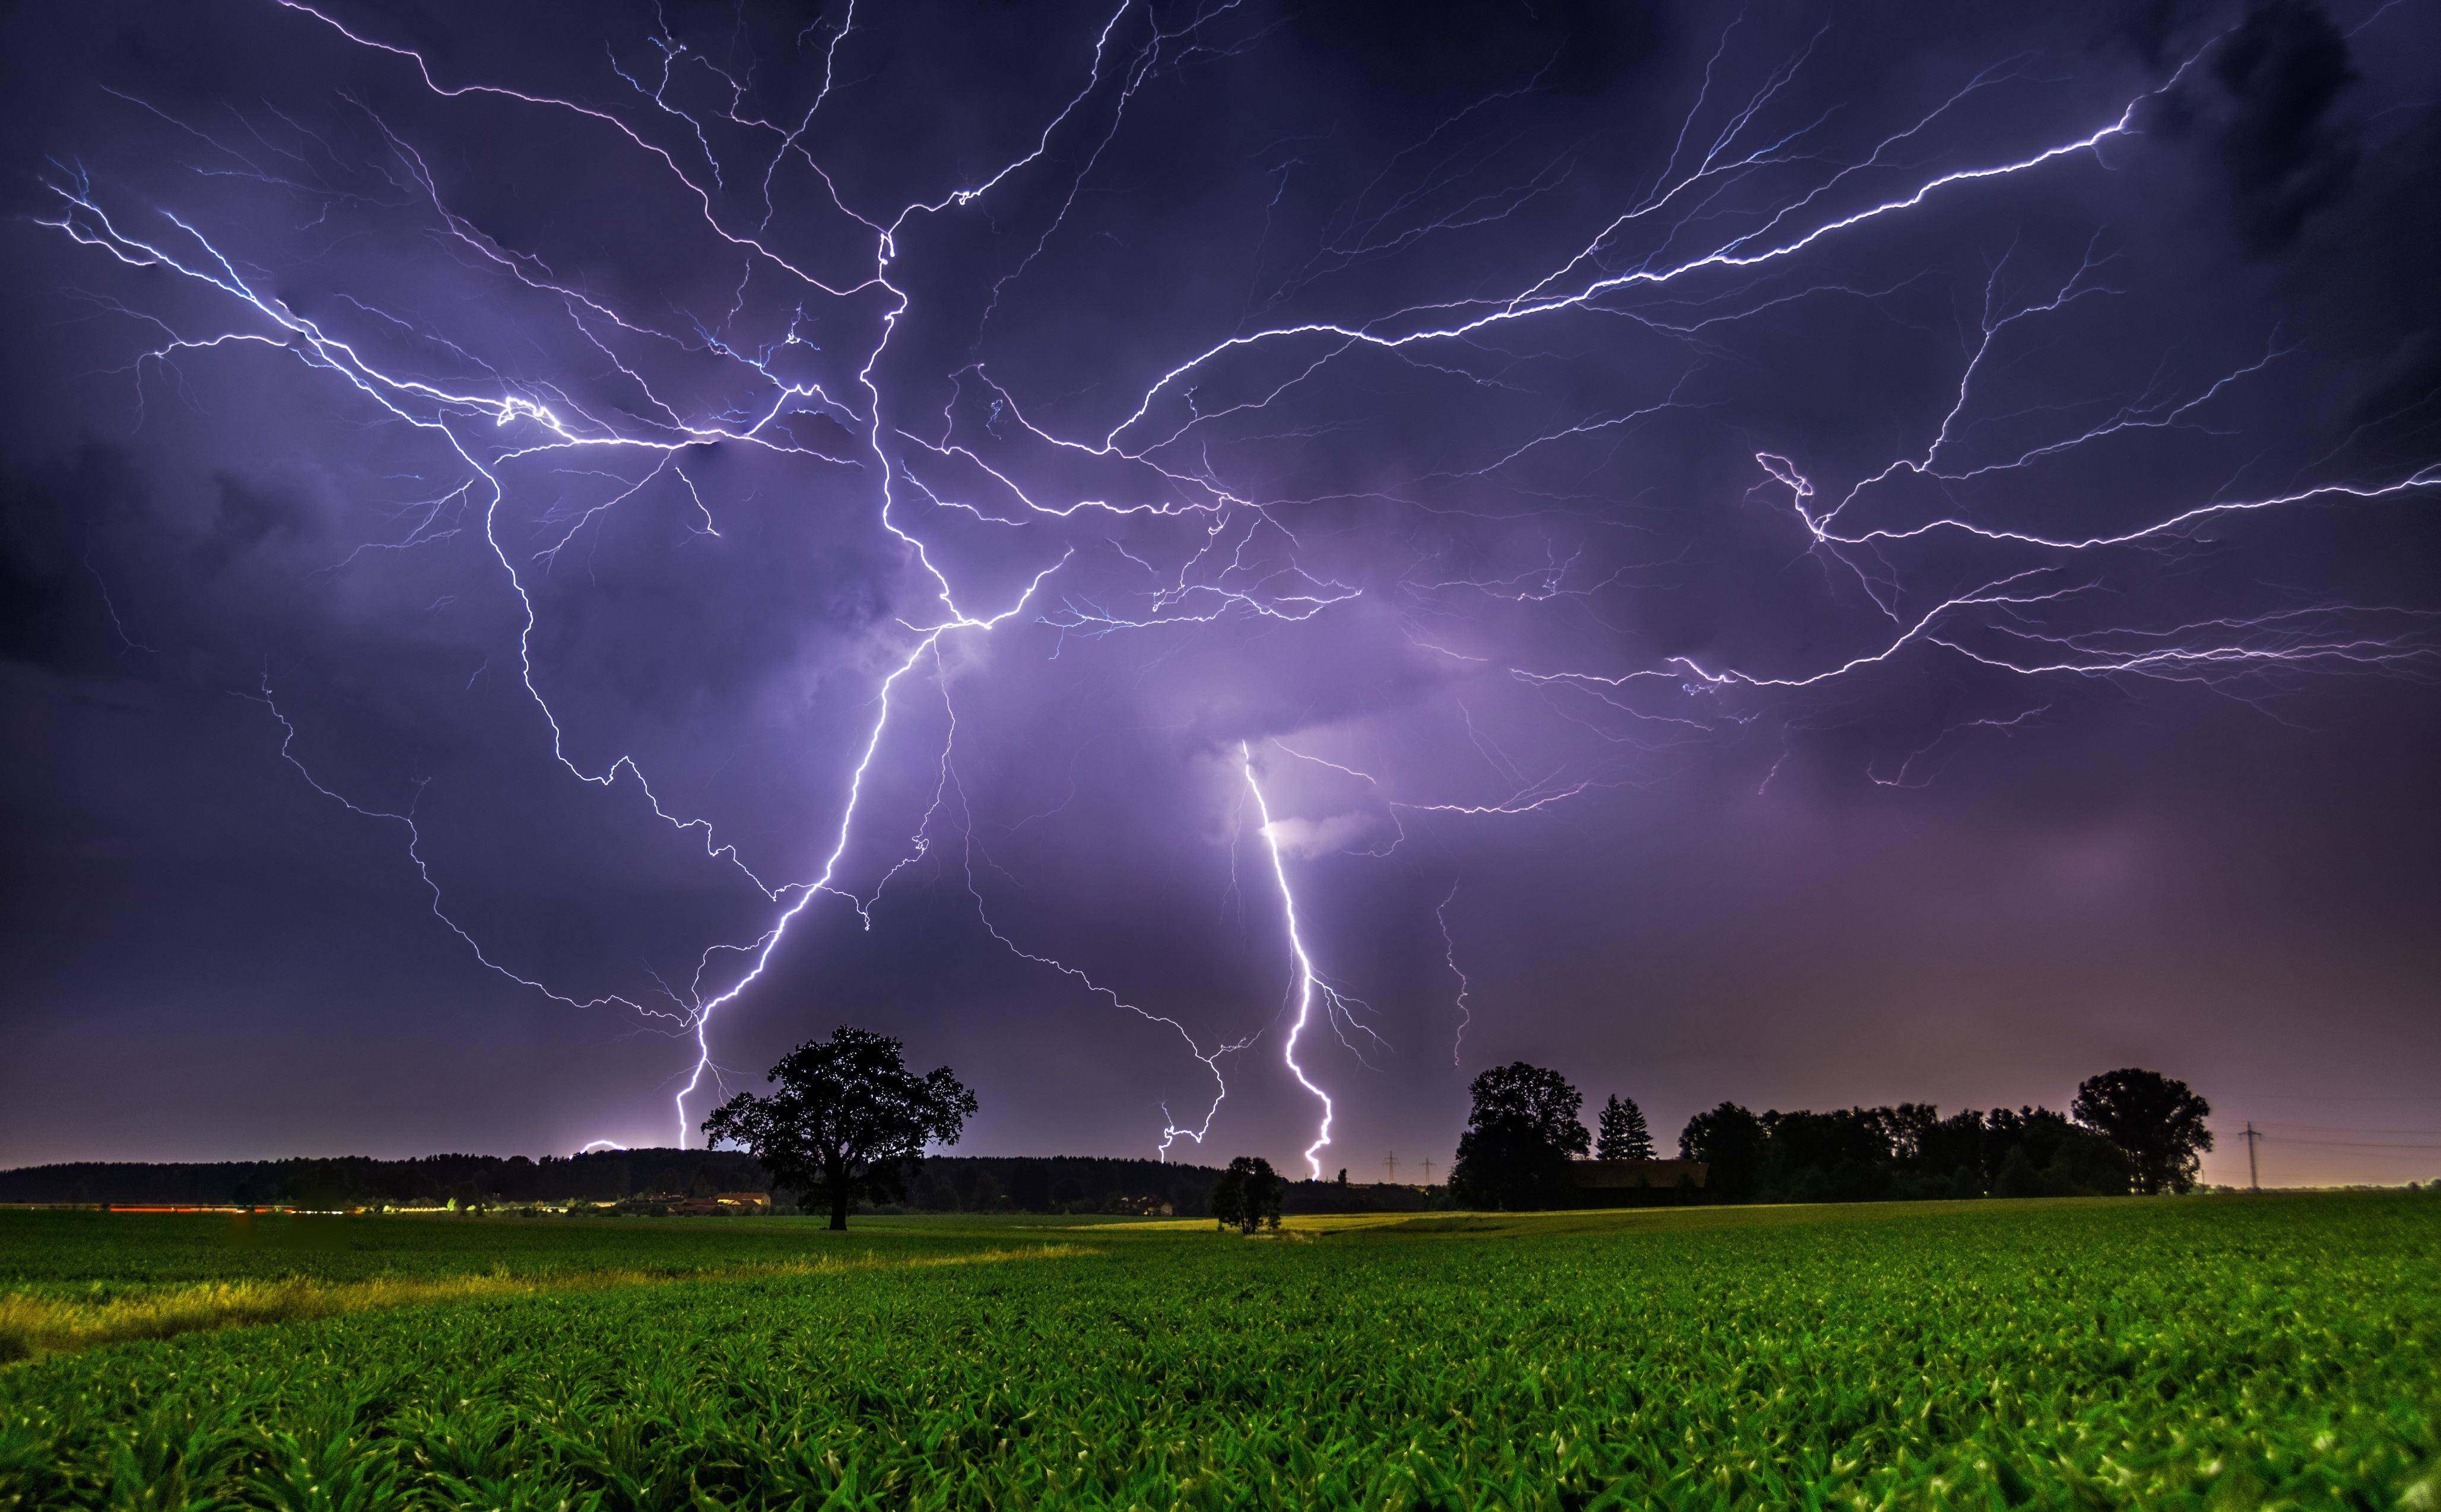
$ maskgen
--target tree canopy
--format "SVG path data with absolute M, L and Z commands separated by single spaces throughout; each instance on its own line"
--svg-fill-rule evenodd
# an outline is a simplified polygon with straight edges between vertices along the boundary
M 779 1187 L 799 1191 L 805 1206 L 828 1205 L 832 1230 L 844 1229 L 854 1202 L 899 1199 L 927 1143 L 954 1144 L 978 1101 L 944 1066 L 920 1078 L 906 1071 L 900 1040 L 851 1026 L 841 1026 L 826 1040 L 807 1041 L 773 1066 L 768 1078 L 779 1089 L 766 1096 L 741 1092 L 714 1110 L 701 1125 L 711 1144 L 732 1143 L 750 1151 Z
M 1215 1185 L 1211 1201 L 1213 1215 L 1222 1227 L 1236 1226 L 1241 1233 L 1253 1233 L 1259 1227 L 1278 1228 L 1287 1183 L 1262 1157 L 1236 1157 Z
M 2214 1148 L 2214 1140 L 2206 1123 L 2211 1105 L 2182 1082 L 2143 1069 L 2126 1068 L 2093 1076 L 2081 1083 L 2071 1109 L 2077 1120 L 2109 1139 L 2127 1157 L 2138 1191 L 2148 1194 L 2191 1192 L 2197 1179 L 2200 1153 Z
M 2110 1141 L 2045 1107 L 1962 1109 L 1944 1118 L 1928 1104 L 1758 1114 L 1727 1102 L 1690 1119 L 1678 1141 L 1682 1157 L 1708 1162 L 1707 1196 L 1717 1201 L 1817 1202 L 1994 1197 L 2126 1195 L 2131 1165 Z
M 1606 1161 L 1649 1161 L 1654 1158 L 1655 1151 L 1647 1122 L 1638 1106 L 1633 1100 L 1611 1094 L 1599 1115 L 1599 1134 L 1595 1147 L 1598 1158 Z
M 1482 1071 L 1470 1086 L 1473 1104 L 1466 1131 L 1460 1138 L 1450 1179 L 1452 1194 L 1470 1207 L 1510 1210 L 1548 1206 L 1568 1189 L 1569 1159 L 1587 1153 L 1591 1139 L 1579 1118 L 1582 1095 L 1558 1072 L 1521 1061 Z
M 1680 1158 L 1709 1163 L 1708 1190 L 1713 1200 L 1732 1202 L 1753 1199 L 1763 1171 L 1766 1138 L 1763 1122 L 1747 1108 L 1726 1100 L 1715 1107 L 1691 1117 L 1679 1137 Z

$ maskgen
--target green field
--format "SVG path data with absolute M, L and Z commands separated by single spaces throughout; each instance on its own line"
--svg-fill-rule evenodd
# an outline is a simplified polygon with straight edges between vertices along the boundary
M 2016 1506 L 2441 1508 L 2441 1200 L 2404 1194 L 1740 1209 L 1331 1223 L 1246 1241 L 1198 1225 L 881 1218 L 835 1235 L 793 1220 L 322 1219 L 233 1228 L 227 1218 L 0 1213 L 0 1323 L 32 1357 L 0 1368 L 0 1506 L 510 1507 L 965 1506 Z M 173 1336 L 81 1348 L 105 1317 L 142 1318 Z M 261 1304 L 215 1315 L 211 1296 Z

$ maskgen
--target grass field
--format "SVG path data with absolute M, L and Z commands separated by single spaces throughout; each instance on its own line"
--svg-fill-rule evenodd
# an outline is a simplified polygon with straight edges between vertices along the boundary
M 2175 1200 L 1727 1209 L 1337 1223 L 1244 1241 L 1195 1225 L 957 1219 L 865 1220 L 842 1236 L 790 1220 L 345 1219 L 231 1230 L 227 1218 L 0 1213 L 0 1282 L 32 1358 L 0 1368 L 0 1507 L 1389 1506 L 1922 1506 L 2441 1508 L 2441 1201 L 2420 1194 Z M 289 1297 L 295 1311 L 180 1314 L 140 1341 L 93 1346 L 67 1323 L 246 1287 Z

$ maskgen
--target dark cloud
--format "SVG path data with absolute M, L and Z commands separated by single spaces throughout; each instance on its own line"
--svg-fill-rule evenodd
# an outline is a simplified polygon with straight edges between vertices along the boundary
M 217 494 L 208 532 L 196 549 L 196 562 L 206 573 L 225 570 L 241 556 L 278 538 L 280 545 L 294 545 L 316 531 L 318 511 L 300 486 L 279 480 L 251 480 L 223 471 L 211 478 Z
M 2345 192 L 2360 159 L 2360 127 L 2343 107 L 2347 91 L 2357 78 L 2347 39 L 2330 14 L 2310 0 L 2254 0 L 2239 22 L 2212 41 L 2202 67 L 2192 71 L 2158 112 L 2161 130 L 2204 140 L 2214 154 L 2241 243 L 2251 255 L 2266 256 L 2290 244 L 2312 217 Z
M 81 670 L 103 664 L 109 653 L 105 579 L 90 555 L 95 522 L 105 528 L 140 496 L 125 456 L 116 448 L 92 443 L 65 458 L 0 474 L 0 652 L 7 659 L 57 670 Z
M 423 49 L 434 78 L 275 7 L 11 11 L 0 121 L 10 143 L 0 586 L 9 1033 L 0 1156 L 569 1147 L 588 1138 L 670 1139 L 692 1057 L 682 1015 L 738 978 L 798 886 L 832 871 L 712 1034 L 715 1070 L 747 1071 L 842 1018 L 892 1028 L 984 1090 L 987 1149 L 1142 1149 L 1218 1090 L 1198 1052 L 1239 1042 L 1209 1154 L 1302 1149 L 1316 1107 L 1282 1063 L 1293 967 L 1252 763 L 1318 966 L 1365 1007 L 1299 1042 L 1341 1108 L 1334 1162 L 1447 1147 L 1473 1067 L 1526 1054 L 1643 1098 L 1660 1128 L 1713 1101 L 2052 1101 L 2099 1066 L 2161 1062 L 2244 1117 L 2333 1091 L 2419 1092 L 2441 1058 L 2419 986 L 2432 978 L 2434 533 L 2429 491 L 2393 489 L 2436 455 L 2432 21 L 2414 7 L 1712 11 L 1695 8 L 1192 6 L 865 7 L 853 31 L 785 6 L 333 8 L 358 33 Z M 220 286 L 97 249 L 100 217 L 340 340 L 374 382 Z M 2185 81 L 2128 133 L 2020 173 L 1971 176 L 2101 128 L 2193 54 Z M 2197 518 L 2121 549 L 2044 546 L 2340 482 L 2362 493 Z M 143 1110 L 105 1151 L 99 1091 Z
M 2221 132 L 2219 144 L 2237 206 L 2241 234 L 2257 251 L 2278 246 L 2294 237 L 2306 219 L 2343 191 L 2359 156 L 2349 127 L 2335 118 L 2334 109 L 2354 75 L 2340 28 L 2319 7 L 2301 3 L 2271 3 L 2254 7 L 2215 60 L 2214 73 L 2233 107 Z

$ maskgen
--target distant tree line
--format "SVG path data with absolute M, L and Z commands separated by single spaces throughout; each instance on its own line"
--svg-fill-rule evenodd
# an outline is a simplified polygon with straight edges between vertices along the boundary
M 346 1157 L 210 1162 L 73 1162 L 0 1171 L 0 1201 L 188 1205 L 403 1206 L 559 1204 L 572 1201 L 615 1202 L 649 1194 L 705 1195 L 717 1191 L 768 1190 L 770 1183 L 759 1164 L 740 1153 L 669 1149 L 636 1149 L 541 1158 L 445 1154 L 401 1160 Z
M 2181 1193 L 2195 1189 L 2201 1153 L 2213 1148 L 2208 1103 L 2180 1081 L 2131 1067 L 2087 1079 L 2067 1114 L 2037 1107 L 1962 1110 L 1944 1117 L 1930 1104 L 1760 1113 L 1727 1101 L 1691 1119 L 1678 1138 L 1679 1158 L 1708 1165 L 1701 1199 L 1717 1202 L 1810 1202 Z M 1510 1210 L 1571 1205 L 1580 1194 L 1572 1162 L 1594 1143 L 1579 1118 L 1582 1096 L 1559 1072 L 1520 1062 L 1481 1072 L 1472 1084 L 1473 1107 L 1452 1173 L 1452 1196 L 1464 1206 Z M 1632 1101 L 1613 1095 L 1600 1113 L 1598 1159 L 1651 1160 L 1654 1151 L 1643 1116 Z
M 565 1157 L 441 1155 L 396 1161 L 358 1157 L 223 1162 L 74 1162 L 0 1171 L 0 1203 L 250 1204 L 340 1208 L 378 1205 L 405 1207 L 561 1205 L 569 1202 L 623 1203 L 655 1196 L 709 1196 L 716 1192 L 770 1191 L 774 1185 L 760 1164 L 741 1152 L 648 1148 Z M 905 1198 L 883 1209 L 923 1213 L 1159 1214 L 1165 1206 L 1178 1217 L 1209 1217 L 1214 1188 L 1225 1172 L 1210 1165 L 1131 1158 L 931 1156 L 910 1180 Z M 1414 1186 L 1297 1180 L 1286 1182 L 1282 1201 L 1286 1214 L 1422 1211 L 1437 1195 Z
M 1227 1173 L 1214 1167 L 1179 1161 L 1095 1157 L 931 1157 L 911 1179 L 903 1208 L 918 1213 L 999 1212 L 1108 1214 L 1158 1212 L 1164 1207 L 1181 1218 L 1214 1216 L 1214 1189 Z M 1281 1210 L 1289 1214 L 1422 1211 L 1433 1204 L 1433 1193 L 1417 1186 L 1284 1179 Z
M 742 1152 L 650 1148 L 558 1157 L 441 1155 L 395 1161 L 358 1157 L 223 1162 L 75 1162 L 0 1171 L 0 1202 L 195 1205 L 407 1206 L 614 1203 L 656 1195 L 704 1196 L 725 1191 L 770 1191 L 773 1184 L 762 1165 Z M 1134 1159 L 934 1157 L 914 1179 L 906 1207 L 928 1212 L 1103 1212 L 1151 1199 L 1202 1216 L 1219 1170 Z
M 1722 1202 L 1834 1202 L 1905 1199 L 2127 1195 L 2131 1189 L 2130 1162 L 2107 1138 L 2045 1107 L 1963 1109 L 1944 1118 L 1930 1105 L 1913 1104 L 1825 1111 L 1755 1112 L 1727 1102 L 1690 1120 L 1679 1140 L 1681 1157 L 1709 1162 L 1708 1194 Z
M 1963 1109 L 1944 1117 L 1926 1104 L 1759 1114 L 1727 1102 L 1690 1120 L 1678 1142 L 1683 1158 L 1709 1161 L 1709 1190 L 1720 1201 L 1849 1201 L 1914 1198 L 2111 1196 L 2190 1192 L 2197 1186 L 2201 1153 L 2213 1148 L 2208 1103 L 2180 1081 L 2131 1067 L 2087 1079 L 2066 1115 L 2042 1107 Z
M 827 1038 L 803 1043 L 770 1071 L 771 1093 L 737 1093 L 703 1122 L 709 1143 L 741 1149 L 609 1151 L 538 1160 L 452 1155 L 388 1161 L 361 1158 L 187 1164 L 77 1163 L 0 1172 L 0 1202 L 102 1202 L 125 1204 L 467 1207 L 621 1202 L 657 1195 L 704 1197 L 726 1191 L 767 1191 L 827 1213 L 837 1230 L 859 1205 L 932 1212 L 1012 1211 L 1209 1215 L 1247 1233 L 1276 1225 L 1282 1212 L 1413 1211 L 1443 1202 L 1504 1211 L 1574 1204 L 1585 1192 L 1581 1174 L 1633 1175 L 1576 1163 L 1591 1150 L 1603 1161 L 1650 1161 L 1654 1147 L 1641 1109 L 1614 1093 L 1600 1110 L 1599 1145 L 1581 1121 L 1582 1094 L 1559 1072 L 1520 1061 L 1479 1073 L 1445 1197 L 1419 1188 L 1283 1179 L 1261 1158 L 1238 1157 L 1226 1170 L 1123 1159 L 926 1158 L 928 1146 L 954 1143 L 978 1102 L 945 1066 L 918 1077 L 906 1069 L 899 1040 L 846 1025 Z M 1705 1169 L 1681 1172 L 1671 1197 L 1727 1202 L 2148 1194 L 2192 1190 L 2202 1151 L 2213 1148 L 2208 1104 L 2182 1082 L 2132 1067 L 2086 1080 L 2068 1116 L 2038 1107 L 1940 1114 L 1928 1104 L 1758 1114 L 1728 1101 L 1691 1119 L 1679 1137 L 1680 1157 Z
M 1004 1183 L 982 1167 L 991 1163 L 925 1156 L 929 1145 L 954 1143 L 978 1103 L 946 1066 L 918 1077 L 906 1069 L 900 1040 L 845 1024 L 824 1039 L 806 1041 L 770 1070 L 770 1093 L 741 1092 L 714 1111 L 702 1125 L 710 1144 L 733 1143 L 750 1151 L 771 1177 L 774 1189 L 795 1194 L 802 1206 L 829 1212 L 832 1229 L 842 1229 L 859 1203 L 884 1210 L 906 1203 L 926 1212 L 1020 1210 L 1214 1216 L 1246 1230 L 1276 1225 L 1292 1189 L 1260 1159 L 1239 1158 L 1223 1173 L 1138 1161 L 1004 1161 Z M 1342 1171 L 1336 1183 L 1302 1182 L 1294 1212 L 1423 1207 L 1424 1195 L 1378 1188 L 1373 1201 L 1361 1200 Z

